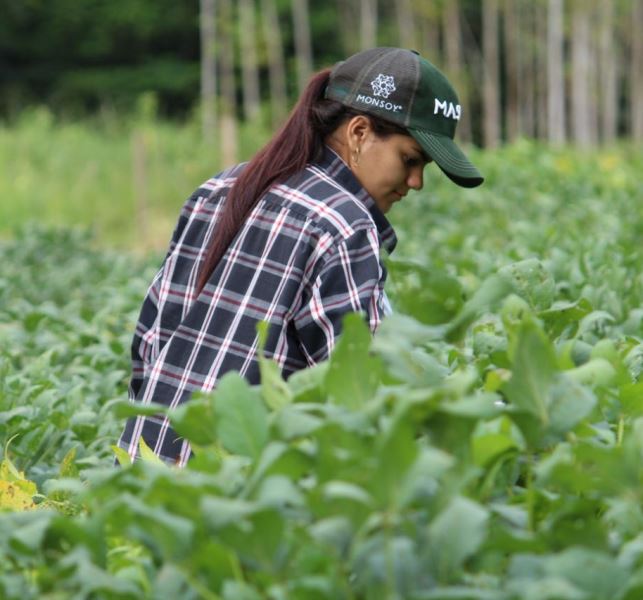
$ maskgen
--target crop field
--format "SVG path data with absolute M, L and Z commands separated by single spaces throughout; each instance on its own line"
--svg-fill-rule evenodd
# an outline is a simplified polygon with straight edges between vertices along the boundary
M 262 360 L 262 386 L 252 388 L 236 375 L 226 375 L 213 395 L 200 395 L 170 415 L 177 430 L 192 442 L 195 457 L 183 471 L 160 463 L 143 447 L 144 460 L 115 467 L 113 447 L 126 417 L 137 409 L 126 401 L 130 340 L 140 303 L 161 258 L 107 248 L 88 233 L 63 227 L 18 225 L 0 243 L 0 598 L 42 599 L 403 600 L 640 600 L 643 596 L 643 268 L 643 154 L 630 145 L 590 153 L 550 149 L 525 142 L 474 157 L 488 180 L 479 190 L 459 190 L 430 166 L 424 191 L 396 206 L 392 214 L 400 244 L 388 263 L 388 290 L 394 310 L 373 340 L 358 316 L 346 318 L 344 333 L 330 361 L 282 381 L 272 361 Z M 178 195 L 186 198 L 201 180 L 196 179 Z

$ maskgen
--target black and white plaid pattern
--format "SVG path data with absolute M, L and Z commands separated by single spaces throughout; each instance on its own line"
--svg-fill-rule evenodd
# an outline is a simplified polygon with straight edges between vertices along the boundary
M 380 247 L 391 253 L 397 240 L 389 223 L 343 161 L 327 147 L 323 158 L 281 184 L 274 185 L 257 203 L 200 294 L 195 291 L 199 270 L 229 190 L 243 166 L 237 166 L 205 182 L 189 199 L 183 208 L 164 263 L 151 284 L 143 304 L 132 345 L 132 374 L 129 393 L 130 401 L 162 404 L 173 408 L 186 401 L 194 390 L 211 391 L 226 372 L 235 370 L 253 384 L 259 382 L 256 323 L 266 320 L 269 324 L 265 353 L 280 364 L 284 377 L 327 358 L 335 344 L 345 314 L 362 311 L 373 333 L 388 310 L 383 286 L 386 274 L 380 259 Z M 165 461 L 184 466 L 191 454 L 190 445 L 172 430 L 166 417 L 139 417 L 129 419 L 118 443 L 133 458 L 137 457 L 140 437 Z

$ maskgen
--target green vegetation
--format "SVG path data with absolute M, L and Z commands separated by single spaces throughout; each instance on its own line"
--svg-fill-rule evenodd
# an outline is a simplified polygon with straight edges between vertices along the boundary
M 159 260 L 97 249 L 88 235 L 49 228 L 25 228 L 0 244 L 3 268 L 0 292 L 0 441 L 4 448 L 0 482 L 0 586 L 2 598 L 430 599 L 489 600 L 603 599 L 637 600 L 643 594 L 643 378 L 643 279 L 640 256 L 643 222 L 640 150 L 625 146 L 591 154 L 550 150 L 526 143 L 473 157 L 489 181 L 478 190 L 462 191 L 429 167 L 425 192 L 398 204 L 392 214 L 401 242 L 390 264 L 389 292 L 396 311 L 372 343 L 359 318 L 346 321 L 346 332 L 330 362 L 281 382 L 270 361 L 263 361 L 263 386 L 252 389 L 234 374 L 225 378 L 213 396 L 200 396 L 171 415 L 178 430 L 193 442 L 196 458 L 182 471 L 147 460 L 115 470 L 111 448 L 131 407 L 124 400 L 128 366 L 127 348 L 140 300 Z M 202 167 L 185 168 L 198 153 L 180 151 L 159 171 L 158 190 L 165 190 L 178 172 L 186 185 L 162 206 L 173 219 L 181 199 L 199 182 Z M 92 188 L 107 210 L 115 202 L 106 182 Z M 55 202 L 60 188 L 48 188 L 44 178 L 40 196 Z M 132 176 L 118 173 L 123 197 Z M 70 127 L 82 140 L 91 140 L 86 131 Z M 102 241 L 118 239 L 105 228 Z M 2 158 L 11 157 L 2 141 Z M 54 155 L 42 152 L 43 165 Z
M 46 107 L 24 112 L 16 124 L 0 126 L 0 221 L 0 235 L 6 235 L 22 224 L 32 220 L 56 226 L 78 226 L 92 229 L 98 240 L 111 246 L 162 250 L 167 243 L 181 206 L 198 185 L 221 169 L 217 145 L 204 142 L 195 121 L 179 124 L 154 120 L 156 103 L 153 95 L 143 95 L 140 100 L 137 116 L 127 121 L 120 120 L 109 113 L 88 122 L 57 122 Z M 256 124 L 247 124 L 240 131 L 240 156 L 247 158 L 267 139 L 269 132 Z M 135 167 L 135 153 L 142 154 L 142 167 Z

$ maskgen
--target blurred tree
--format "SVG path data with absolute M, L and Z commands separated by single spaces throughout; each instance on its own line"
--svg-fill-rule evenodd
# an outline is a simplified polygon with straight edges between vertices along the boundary
M 367 49 L 377 46 L 377 37 L 378 11 L 377 0 L 360 0 L 360 49 Z
M 234 25 L 232 0 L 219 0 L 220 16 L 218 20 L 220 44 L 219 65 L 221 75 L 220 124 L 220 142 L 222 162 L 224 167 L 232 166 L 238 161 L 237 150 L 237 136 L 236 95 L 234 57 Z
M 214 140 L 216 127 L 216 39 L 215 14 L 215 0 L 201 0 L 200 7 L 201 57 L 201 95 L 202 129 L 204 140 Z
M 598 6 L 599 13 L 598 18 L 599 32 L 598 89 L 600 104 L 600 131 L 602 141 L 611 142 L 615 139 L 617 131 L 617 114 L 619 66 L 615 53 L 613 38 L 615 22 L 614 18 L 615 8 L 613 2 L 600 2 Z
M 244 117 L 253 120 L 258 117 L 260 109 L 259 76 L 257 50 L 256 12 L 255 0 L 239 0 L 239 30 L 238 35 L 240 42 L 242 72 Z
M 501 9 L 503 20 L 503 29 L 502 27 L 504 50 L 504 72 L 506 107 L 505 111 L 506 131 L 506 137 L 508 141 L 513 141 L 520 135 L 520 117 L 518 88 L 520 79 L 520 54 L 518 9 L 516 0 L 502 0 Z
M 435 63 L 439 63 L 440 51 L 440 30 L 441 16 L 438 4 L 422 2 L 416 5 L 418 12 L 418 16 L 420 23 L 420 50 L 426 58 Z
M 537 67 L 536 56 L 536 31 L 535 24 L 536 10 L 532 2 L 526 2 L 521 5 L 521 39 L 522 77 L 520 89 L 521 93 L 521 100 L 520 105 L 522 130 L 525 136 L 532 138 L 536 136 L 536 71 Z
M 282 122 L 287 111 L 288 104 L 286 88 L 286 73 L 281 32 L 276 6 L 274 0 L 261 0 L 262 20 L 264 36 L 268 57 L 271 115 L 273 129 L 277 128 Z
M 534 12 L 534 63 L 533 63 L 535 83 L 535 107 L 536 111 L 535 120 L 535 137 L 542 139 L 547 139 L 548 133 L 548 92 L 547 49 L 548 23 L 547 4 L 542 1 L 533 2 Z
M 459 0 L 453 0 L 445 5 L 443 12 L 445 70 L 447 75 L 456 87 L 462 109 L 462 116 L 458 128 L 458 138 L 466 142 L 471 141 L 471 121 L 469 97 L 469 89 L 464 60 L 464 51 L 462 37 L 462 31 L 460 15 L 461 10 Z
M 358 12 L 359 8 L 356 3 L 356 1 L 336 0 L 335 5 L 336 11 L 336 20 L 340 35 L 342 54 L 347 55 L 353 54 L 359 50 L 359 38 L 354 34 L 359 27 L 359 16 Z M 313 33 L 315 38 L 317 37 L 315 30 Z
M 312 65 L 313 61 L 311 37 L 310 29 L 311 25 L 309 15 L 308 0 L 292 0 L 292 11 L 294 31 L 296 64 L 298 87 L 299 92 L 303 91 L 309 80 L 313 69 Z
M 104 103 L 131 109 L 140 93 L 152 90 L 159 94 L 161 113 L 186 111 L 192 107 L 199 88 L 199 0 L 179 2 L 172 0 L 49 0 L 45 1 L 0 0 L 0 112 L 15 111 L 32 102 L 46 102 L 60 110 L 71 112 L 94 110 Z
M 415 38 L 415 26 L 413 13 L 410 0 L 395 0 L 394 4 L 398 30 L 398 45 L 404 48 L 417 49 L 417 42 Z
M 591 146 L 595 144 L 597 139 L 596 120 L 594 101 L 595 96 L 594 81 L 594 66 L 592 47 L 591 15 L 587 0 L 572 0 L 572 11 L 571 15 L 572 31 L 571 43 L 572 71 L 571 119 L 573 139 L 579 146 Z
M 500 143 L 501 127 L 500 92 L 498 33 L 498 0 L 483 0 L 483 32 L 482 36 L 484 60 L 484 79 L 483 96 L 484 118 L 483 129 L 485 147 L 495 147 Z
M 631 134 L 634 140 L 639 141 L 643 141 L 643 38 L 642 34 L 643 28 L 643 0 L 631 0 L 631 16 L 630 39 L 631 48 L 630 63 L 630 120 Z
M 548 83 L 547 87 L 548 101 L 548 139 L 553 144 L 560 145 L 566 141 L 565 106 L 564 52 L 563 45 L 564 41 L 563 32 L 563 0 L 548 0 L 547 63 Z

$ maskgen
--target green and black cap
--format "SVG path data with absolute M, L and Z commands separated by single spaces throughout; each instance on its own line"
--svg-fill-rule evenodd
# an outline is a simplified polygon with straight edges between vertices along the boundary
M 333 68 L 325 94 L 326 98 L 338 101 L 347 106 L 382 118 L 405 128 L 451 180 L 464 187 L 474 187 L 483 183 L 483 177 L 453 141 L 457 123 L 461 116 L 461 107 L 456 93 L 444 75 L 433 65 L 414 51 L 396 48 L 381 47 L 360 52 L 339 63 Z

